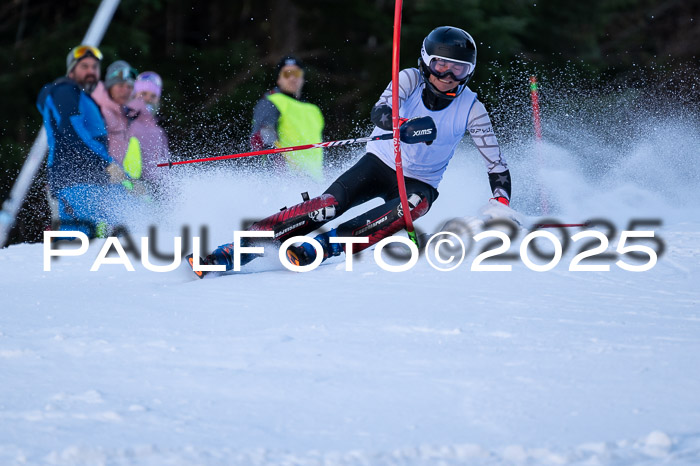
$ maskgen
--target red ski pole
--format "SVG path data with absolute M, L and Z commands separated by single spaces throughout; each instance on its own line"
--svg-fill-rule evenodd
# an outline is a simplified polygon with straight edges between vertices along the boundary
M 569 224 L 538 224 L 534 225 L 533 229 L 548 228 L 557 228 L 578 227 L 585 227 L 589 226 L 589 223 L 585 222 L 587 223 Z
M 171 167 L 175 165 L 187 164 L 221 160 L 272 154 L 288 152 L 316 148 L 321 148 L 334 147 L 351 144 L 358 144 L 376 140 L 385 140 L 392 139 L 393 135 L 391 132 L 377 136 L 324 142 L 301 145 L 249 152 L 227 155 L 171 162 L 157 164 L 157 167 Z

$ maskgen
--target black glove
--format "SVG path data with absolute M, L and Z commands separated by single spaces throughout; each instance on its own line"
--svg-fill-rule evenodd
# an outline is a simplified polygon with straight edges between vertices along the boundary
M 437 138 L 437 130 L 434 122 L 432 118 L 428 116 L 425 117 L 418 117 L 406 120 L 400 127 L 400 140 L 407 144 L 414 144 L 424 142 L 429 145 Z

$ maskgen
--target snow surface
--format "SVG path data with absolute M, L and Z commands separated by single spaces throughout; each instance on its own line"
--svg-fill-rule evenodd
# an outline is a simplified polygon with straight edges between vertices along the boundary
M 283 270 L 274 254 L 251 263 L 248 272 L 197 281 L 184 266 L 170 273 L 148 272 L 133 255 L 134 273 L 111 263 L 89 272 L 104 240 L 93 242 L 84 256 L 54 259 L 51 272 L 43 271 L 42 244 L 22 244 L 0 250 L 0 280 L 3 300 L 0 315 L 0 464 L 113 465 L 220 465 L 243 464 L 338 465 L 521 464 L 700 464 L 700 216 L 690 200 L 700 188 L 697 159 L 698 125 L 662 122 L 611 155 L 604 169 L 566 147 L 554 144 L 507 146 L 514 182 L 514 209 L 538 219 L 545 205 L 561 223 L 605 218 L 618 228 L 608 248 L 614 252 L 619 234 L 632 219 L 660 219 L 661 226 L 651 228 L 666 246 L 657 263 L 649 272 L 623 271 L 610 259 L 610 272 L 570 272 L 567 267 L 580 244 L 569 249 L 558 266 L 547 272 L 533 272 L 519 259 L 497 261 L 513 265 L 511 272 L 479 272 L 469 270 L 479 245 L 454 272 L 437 272 L 423 256 L 409 272 L 393 273 L 380 269 L 370 252 L 356 257 L 354 271 L 346 272 L 342 257 L 305 274 Z M 317 194 L 325 188 L 296 180 L 277 181 L 218 169 L 174 171 L 178 193 L 167 207 L 146 220 L 158 226 L 158 248 L 164 252 L 183 226 L 209 226 L 209 248 L 229 240 L 245 219 L 256 219 L 298 202 L 301 190 Z M 448 220 L 463 217 L 473 225 L 490 192 L 482 163 L 471 145 L 465 143 L 451 164 L 433 210 L 416 224 L 423 232 L 438 232 Z M 517 253 L 523 232 L 511 249 Z M 135 239 L 144 232 L 133 227 Z

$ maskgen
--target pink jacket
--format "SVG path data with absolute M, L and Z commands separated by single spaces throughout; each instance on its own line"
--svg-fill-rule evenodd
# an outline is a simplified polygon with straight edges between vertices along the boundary
M 138 139 L 141 148 L 142 168 L 142 179 L 151 182 L 157 182 L 167 171 L 167 169 L 156 167 L 156 164 L 168 162 L 169 156 L 167 136 L 165 132 L 158 124 L 153 114 L 148 110 L 144 101 L 138 98 L 134 98 L 127 104 L 130 110 L 130 115 L 134 115 L 130 120 L 127 132 L 127 141 L 133 137 Z
M 102 81 L 100 81 L 91 96 L 99 106 L 105 122 L 108 136 L 108 150 L 111 157 L 121 166 L 124 159 L 128 145 L 128 138 L 127 134 L 128 124 L 127 109 L 121 106 L 111 99 Z

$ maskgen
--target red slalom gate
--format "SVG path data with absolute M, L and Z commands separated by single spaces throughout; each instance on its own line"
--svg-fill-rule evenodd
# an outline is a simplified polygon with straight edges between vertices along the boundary
M 394 149 L 397 180 L 401 204 L 404 214 L 405 228 L 411 241 L 419 247 L 418 239 L 414 229 L 410 207 L 408 203 L 402 164 L 400 144 L 399 119 L 399 80 L 400 42 L 402 10 L 402 0 L 396 0 L 395 5 L 393 44 L 392 77 L 392 114 L 393 136 Z

